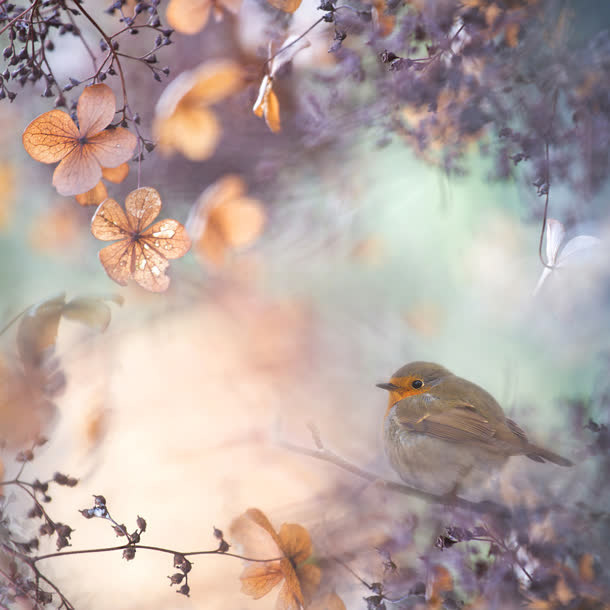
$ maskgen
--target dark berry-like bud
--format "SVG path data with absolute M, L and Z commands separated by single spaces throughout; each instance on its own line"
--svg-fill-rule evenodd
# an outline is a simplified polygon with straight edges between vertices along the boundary
M 190 589 L 190 588 L 187 584 L 183 584 L 177 591 L 177 592 L 188 597 L 189 597 Z
M 39 518 L 43 516 L 43 512 L 41 507 L 37 504 L 35 504 L 30 510 L 27 514 L 28 518 Z
M 70 538 L 71 534 L 73 530 L 70 526 L 61 523 L 57 523 L 56 526 L 56 530 L 58 534 L 59 535 L 63 537 Z
M 184 574 L 180 573 L 176 573 L 171 576 L 167 576 L 170 580 L 170 585 L 180 584 L 184 578 Z
M 23 463 L 28 462 L 33 460 L 34 456 L 32 451 L 30 450 L 26 450 L 24 451 L 20 451 L 16 456 L 16 461 L 19 462 Z M 9 99 L 11 99 L 10 94 L 9 92 Z
M 124 549 L 122 557 L 128 561 L 129 561 L 134 559 L 136 551 L 136 549 L 132 547 L 131 547 Z

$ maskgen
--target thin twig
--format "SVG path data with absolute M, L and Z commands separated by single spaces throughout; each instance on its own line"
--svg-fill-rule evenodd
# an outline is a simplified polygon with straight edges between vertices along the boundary
M 100 34 L 104 40 L 113 56 L 117 66 L 121 83 L 124 107 L 128 107 L 128 102 L 125 78 L 120 60 L 118 59 L 117 54 L 113 46 L 113 41 L 99 25 L 95 19 L 84 9 L 80 0 L 72 0 L 74 3 L 82 13 L 85 18 L 89 21 Z
M 96 70 L 96 65 L 97 59 L 90 46 L 87 42 L 85 38 L 80 30 L 77 25 L 73 15 L 70 11 L 66 11 L 68 17 L 73 26 L 77 29 L 78 33 L 78 37 L 79 37 L 84 47 L 91 59 L 93 67 L 93 70 Z
M 186 557 L 200 555 L 221 555 L 241 559 L 245 561 L 266 563 L 280 561 L 285 557 L 278 557 L 262 559 L 253 558 L 230 552 L 222 552 L 218 549 L 203 551 L 196 551 L 184 552 L 156 546 L 127 543 L 126 544 L 112 547 L 105 547 L 68 551 L 62 551 L 34 557 L 30 559 L 34 564 L 42 560 L 73 555 L 99 553 L 118 551 L 128 549 L 148 550 Z
M 28 12 L 33 10 L 38 4 L 40 0 L 36 0 L 31 5 L 8 22 L 0 31 L 0 35 L 4 33 L 7 29 L 14 25 L 17 21 L 25 16 Z

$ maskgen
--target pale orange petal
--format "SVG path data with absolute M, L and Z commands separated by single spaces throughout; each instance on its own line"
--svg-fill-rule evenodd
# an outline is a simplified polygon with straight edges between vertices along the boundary
M 207 262 L 218 267 L 222 266 L 225 262 L 226 255 L 228 250 L 226 242 L 216 226 L 208 225 L 202 235 L 194 242 L 194 252 L 199 258 L 203 258 Z
M 111 241 L 128 237 L 132 229 L 125 213 L 120 205 L 113 199 L 106 199 L 97 209 L 91 221 L 91 233 L 98 239 L 105 241 Z
M 101 177 L 101 167 L 99 162 L 91 153 L 90 147 L 86 145 L 78 145 L 60 162 L 54 172 L 52 182 L 59 194 L 69 196 L 80 194 L 88 191 L 94 187 L 99 181 Z
M 255 599 L 259 599 L 268 593 L 281 582 L 284 577 L 278 562 L 272 562 L 270 563 L 260 563 L 247 566 L 242 573 L 240 577 L 242 584 L 241 591 Z
M 212 105 L 237 92 L 244 84 L 244 76 L 243 71 L 239 64 L 230 60 L 215 60 L 203 64 L 194 71 L 195 82 L 191 89 L 182 100 L 182 104 L 205 105 Z
M 225 10 L 234 14 L 237 14 L 241 8 L 242 0 L 221 0 L 221 3 Z
M 243 247 L 252 243 L 261 234 L 265 221 L 265 214 L 261 203 L 257 200 L 249 198 L 243 198 L 226 202 L 211 209 L 209 213 L 208 224 L 216 226 L 228 245 L 234 248 Z
M 207 23 L 210 14 L 211 0 L 170 0 L 167 9 L 166 16 L 168 24 L 174 29 L 181 33 L 190 35 L 198 33 Z
M 520 25 L 517 23 L 508 23 L 505 29 L 505 39 L 508 45 L 513 48 L 517 46 L 519 41 L 519 37 Z
M 5 229 L 10 223 L 12 218 L 15 201 L 15 194 L 17 182 L 15 167 L 12 163 L 4 162 L 0 162 L 0 230 Z
M 127 176 L 129 172 L 129 167 L 128 163 L 123 163 L 116 167 L 108 168 L 110 167 L 102 167 L 102 177 L 107 180 L 114 183 L 121 183 Z
M 271 559 L 284 556 L 279 547 L 279 538 L 268 520 L 262 512 L 258 509 L 250 509 L 232 521 L 230 528 L 232 542 L 239 546 L 245 556 L 258 559 Z
M 129 193 L 125 202 L 125 209 L 129 219 L 130 225 L 134 231 L 141 232 L 158 216 L 162 206 L 161 198 L 159 194 L 155 189 L 148 187 L 142 187 Z
M 293 13 L 298 9 L 300 5 L 302 0 L 267 0 L 270 5 L 278 9 L 288 13 Z
M 290 558 L 296 565 L 306 560 L 312 554 L 312 545 L 310 536 L 306 529 L 300 525 L 296 524 L 286 524 L 282 524 L 279 534 L 280 546 L 286 556 Z
M 79 124 L 80 134 L 83 136 L 93 136 L 99 133 L 109 125 L 114 117 L 116 109 L 116 103 L 115 96 L 111 88 L 104 84 L 96 84 L 85 88 L 79 98 L 77 106 L 77 116 Z
M 61 313 L 65 303 L 65 292 L 28 308 L 20 320 L 17 329 L 16 342 L 20 360 L 26 369 L 38 369 L 48 355 L 51 348 L 55 346 Z
M 386 7 L 386 0 L 374 0 L 371 9 L 372 20 L 375 28 L 379 35 L 385 38 L 391 33 L 395 25 L 395 17 L 385 13 Z
M 158 139 L 159 149 L 163 154 L 168 154 L 174 151 L 179 151 L 187 158 L 194 161 L 206 160 L 214 153 L 221 135 L 221 126 L 213 113 L 205 108 L 184 108 L 179 106 L 174 115 L 167 119 L 159 119 L 154 126 Z
M 276 532 L 270 522 L 266 516 L 260 509 L 254 508 L 250 508 L 245 512 L 245 516 L 249 519 L 254 523 L 265 530 L 273 539 L 280 547 L 280 541 L 278 536 Z
M 141 239 L 142 243 L 146 243 L 168 259 L 175 259 L 184 256 L 189 250 L 191 246 L 191 241 L 183 225 L 177 221 L 172 219 L 167 219 L 158 222 L 153 225 L 143 233 Z
M 42 212 L 31 225 L 29 233 L 29 243 L 36 249 L 43 252 L 62 252 L 67 253 L 81 235 L 81 230 L 78 219 L 71 201 L 62 199 L 58 205 L 53 205 Z
M 45 163 L 55 163 L 67 156 L 76 147 L 79 136 L 78 129 L 68 114 L 60 110 L 53 110 L 39 116 L 27 126 L 23 134 L 22 139 L 25 150 L 33 159 Z
M 130 160 L 137 146 L 137 137 L 128 130 L 124 128 L 119 127 L 114 129 L 107 129 L 96 135 L 87 139 L 86 147 L 89 148 L 98 161 L 100 165 L 106 168 L 114 168 Z
M 453 579 L 450 571 L 445 566 L 438 564 L 436 564 L 431 566 L 429 573 L 429 582 L 427 598 L 434 604 L 438 604 L 442 598 L 442 594 L 453 589 Z
M 105 185 L 100 180 L 94 188 L 84 193 L 78 194 L 76 195 L 76 199 L 79 204 L 83 206 L 98 205 L 107 198 L 108 194 Z
M 98 254 L 99 259 L 109 277 L 119 284 L 124 286 L 132 276 L 132 270 L 134 263 L 134 250 L 135 244 L 127 238 L 109 245 L 102 249 Z
M 170 283 L 170 278 L 164 274 L 169 265 L 169 261 L 161 254 L 142 240 L 135 242 L 134 246 L 135 258 L 133 265 L 133 278 L 139 285 L 148 290 L 154 292 L 162 292 L 166 291 Z
M 296 572 L 300 585 L 303 596 L 305 607 L 309 604 L 317 591 L 319 587 L 321 579 L 321 571 L 318 566 L 311 564 L 306 564 L 301 566 L 297 567 Z
M 285 581 L 279 593 L 276 605 L 276 610 L 301 610 L 304 602 L 298 579 L 292 565 L 288 559 L 282 559 L 281 566 Z
M 187 230 L 194 240 L 198 240 L 202 236 L 206 226 L 209 212 L 216 206 L 220 206 L 229 201 L 240 198 L 247 188 L 244 182 L 238 175 L 229 174 L 221 178 L 214 183 L 208 186 L 199 197 L 191 210 L 187 224 Z
M 265 120 L 270 130 L 275 133 L 279 132 L 281 130 L 279 101 L 275 93 L 272 89 L 269 89 L 264 106 L 264 110 Z
M 181 73 L 175 78 L 171 82 L 164 90 L 159 98 L 155 107 L 155 123 L 161 120 L 169 119 L 174 113 L 178 105 L 194 85 L 197 79 L 194 71 L 190 70 Z
M 239 198 L 246 192 L 246 185 L 244 181 L 240 176 L 233 174 L 229 174 L 224 176 L 206 188 L 199 198 L 196 205 L 199 207 L 206 207 L 211 208 L 212 206 L 221 205 L 228 201 L 231 201 Z
M 579 575 L 582 580 L 589 583 L 595 581 L 595 565 L 593 556 L 589 553 L 587 553 L 582 555 L 579 561 Z

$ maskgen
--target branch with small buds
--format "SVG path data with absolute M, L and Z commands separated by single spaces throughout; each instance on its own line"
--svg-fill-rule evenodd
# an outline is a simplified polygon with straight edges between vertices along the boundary
M 157 52 L 172 43 L 171 36 L 174 30 L 162 26 L 158 10 L 160 0 L 141 1 L 136 4 L 132 16 L 126 15 L 123 10 L 126 0 L 116 0 L 105 12 L 112 15 L 118 12 L 123 27 L 113 33 L 106 32 L 100 25 L 96 16 L 85 7 L 81 0 L 71 0 L 72 6 L 63 0 L 32 0 L 29 6 L 24 9 L 8 2 L 0 3 L 0 33 L 8 31 L 9 43 L 1 53 L 8 66 L 0 75 L 0 99 L 14 100 L 17 94 L 9 86 L 10 81 L 16 82 L 23 88 L 27 83 L 34 84 L 41 80 L 45 82 L 43 97 L 52 97 L 56 95 L 54 106 L 75 108 L 76 102 L 67 100 L 66 94 L 78 86 L 105 82 L 108 76 L 119 76 L 123 101 L 121 125 L 125 126 L 128 121 L 137 125 L 138 114 L 131 110 L 128 100 L 128 84 L 122 61 L 132 60 L 146 66 L 151 72 L 155 80 L 160 82 L 163 76 L 169 76 L 169 67 L 158 67 Z M 56 32 L 61 36 L 70 34 L 80 39 L 92 62 L 93 70 L 89 76 L 79 79 L 70 76 L 68 83 L 63 86 L 59 84 L 47 57 L 55 48 L 54 36 Z M 132 36 L 141 32 L 151 32 L 156 34 L 152 47 L 146 54 L 136 56 L 120 49 L 121 40 L 127 35 Z M 83 35 L 80 21 L 95 29 L 100 36 L 100 49 L 104 56 L 98 59 Z M 154 145 L 142 136 L 136 128 L 142 147 L 150 151 Z
M 198 555 L 222 555 L 252 562 L 276 562 L 283 558 L 256 559 L 230 552 L 230 545 L 225 538 L 222 530 L 214 526 L 212 533 L 218 544 L 216 548 L 200 551 L 182 551 L 164 547 L 140 544 L 141 538 L 147 527 L 146 519 L 138 515 L 136 519 L 136 528 L 131 533 L 125 524 L 118 521 L 111 515 L 105 497 L 101 495 L 94 495 L 93 506 L 78 511 L 86 519 L 100 518 L 108 521 L 116 535 L 127 540 L 125 544 L 108 547 L 63 551 L 65 547 L 71 546 L 70 539 L 74 530 L 69 526 L 53 520 L 43 506 L 52 499 L 47 493 L 51 484 L 75 488 L 79 480 L 57 472 L 51 480 L 41 482 L 37 479 L 32 482 L 21 479 L 25 466 L 33 461 L 35 448 L 45 444 L 47 439 L 39 439 L 31 449 L 17 453 L 16 460 L 20 465 L 17 475 L 12 479 L 0 482 L 0 486 L 15 486 L 30 496 L 34 502 L 34 506 L 26 515 L 30 518 L 43 518 L 44 522 L 39 529 L 39 535 L 56 536 L 57 552 L 40 555 L 31 555 L 39 546 L 39 538 L 35 537 L 26 542 L 10 539 L 0 544 L 2 551 L 13 558 L 10 570 L 1 570 L 0 575 L 11 590 L 14 598 L 26 598 L 38 605 L 45 606 L 52 603 L 56 595 L 60 603 L 57 608 L 75 609 L 73 605 L 62 592 L 37 566 L 41 561 L 76 555 L 121 552 L 126 561 L 134 560 L 137 551 L 148 550 L 172 555 L 175 572 L 169 576 L 170 586 L 179 585 L 175 592 L 186 596 L 190 595 L 189 575 L 193 563 L 187 558 Z M 23 574 L 24 566 L 30 570 L 32 576 Z M 41 581 L 47 584 L 46 588 L 41 587 Z

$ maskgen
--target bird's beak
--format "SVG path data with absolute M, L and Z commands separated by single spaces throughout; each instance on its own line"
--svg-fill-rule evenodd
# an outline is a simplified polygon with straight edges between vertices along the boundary
M 400 388 L 394 384 L 390 383 L 379 383 L 381 384 L 376 384 L 376 387 L 389 391 L 397 390 Z

